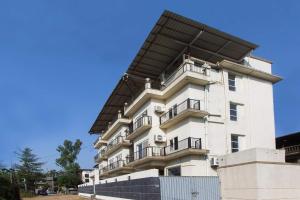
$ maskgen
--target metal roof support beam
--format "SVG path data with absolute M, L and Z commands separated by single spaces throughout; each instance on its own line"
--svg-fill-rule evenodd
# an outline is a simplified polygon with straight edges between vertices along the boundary
M 160 55 L 160 56 L 164 56 L 170 58 L 171 58 L 171 56 L 167 54 L 163 53 L 165 52 L 161 52 L 154 50 L 152 50 L 148 49 L 148 53 L 149 52 Z M 141 49 L 146 50 L 144 48 Z
M 230 41 L 224 42 L 226 43 L 215 52 L 218 53 L 223 50 L 226 46 L 230 44 L 232 41 L 228 40 Z M 211 56 L 206 60 L 208 60 L 213 57 Z
M 176 51 L 174 52 L 179 53 L 178 49 L 172 48 L 168 46 L 154 42 L 151 44 L 154 45 L 168 49 L 172 51 Z
M 179 39 L 174 38 L 171 36 L 164 34 L 160 34 L 160 36 L 164 37 L 170 40 L 174 40 L 173 41 L 184 46 L 189 46 L 187 47 L 193 48 L 198 50 L 203 51 L 207 53 L 212 54 L 214 55 L 230 61 L 234 62 L 238 61 L 236 60 L 231 58 L 217 53 L 213 51 L 199 47 L 199 46 L 192 45 L 188 45 L 190 44 L 183 41 L 177 40 Z
M 172 60 L 167 66 L 164 70 L 165 71 L 167 71 L 170 67 L 171 66 L 178 60 L 191 45 L 203 34 L 204 30 L 201 30 L 194 38 L 190 43 L 185 45 L 184 49 L 175 57 L 176 58 Z
M 127 95 L 117 93 L 113 95 L 115 95 L 121 97 L 129 97 L 131 96 Z

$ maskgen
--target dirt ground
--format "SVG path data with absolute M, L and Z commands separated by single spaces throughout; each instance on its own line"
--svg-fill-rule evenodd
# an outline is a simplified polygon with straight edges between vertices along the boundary
M 83 198 L 82 198 L 76 195 L 55 195 L 53 196 L 41 196 L 30 198 L 23 198 L 23 200 L 88 200 Z

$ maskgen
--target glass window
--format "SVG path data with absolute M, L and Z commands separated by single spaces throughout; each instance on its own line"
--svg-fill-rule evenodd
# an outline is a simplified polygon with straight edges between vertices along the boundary
M 236 91 L 236 76 L 232 74 L 228 74 L 228 80 L 229 90 L 232 91 Z
M 179 166 L 177 167 L 168 168 L 168 176 L 181 176 L 181 167 Z
M 89 179 L 85 179 L 85 182 L 88 183 L 89 181 Z
M 239 136 L 237 135 L 231 135 L 231 145 L 232 153 L 240 151 L 239 150 Z
M 89 178 L 89 174 L 85 174 L 85 178 Z
M 237 121 L 237 104 L 231 103 L 230 104 L 230 120 L 233 121 Z

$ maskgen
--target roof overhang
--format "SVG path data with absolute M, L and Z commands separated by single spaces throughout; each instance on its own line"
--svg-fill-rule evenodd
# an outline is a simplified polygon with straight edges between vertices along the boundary
M 221 62 L 223 60 L 227 60 L 232 62 L 239 63 L 253 50 L 258 47 L 257 45 L 213 28 L 198 22 L 179 15 L 169 11 L 164 11 L 146 39 L 141 48 L 133 60 L 124 76 L 120 80 L 105 104 L 89 132 L 90 134 L 100 133 L 107 128 L 108 122 L 113 121 L 117 114 L 118 110 L 123 110 L 124 102 L 131 102 L 144 88 L 144 78 L 150 78 L 153 82 L 153 86 L 158 88 L 160 75 L 164 72 L 167 74 L 171 73 L 176 67 L 183 54 L 188 54 L 194 57 L 213 63 Z

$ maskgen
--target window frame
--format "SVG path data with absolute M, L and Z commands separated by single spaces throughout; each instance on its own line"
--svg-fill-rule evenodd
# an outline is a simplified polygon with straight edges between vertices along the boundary
M 237 114 L 238 110 L 238 105 L 236 103 L 230 102 L 229 108 L 230 120 L 233 121 L 237 121 L 238 119 L 238 112 Z M 235 109 L 231 107 L 234 106 L 235 106 Z
M 228 73 L 228 89 L 231 91 L 235 92 L 236 90 L 236 75 L 231 73 Z
M 231 73 L 228 73 L 228 87 L 229 91 L 236 91 L 236 75 Z
M 167 168 L 167 175 L 170 176 L 182 176 L 182 174 L 181 165 L 177 165 L 179 166 L 174 166 Z M 172 175 L 174 174 L 170 175 L 170 170 L 174 170 L 172 169 L 179 169 L 179 175 Z
M 231 153 L 239 152 L 240 148 L 240 144 L 239 139 L 240 136 L 235 134 L 231 134 Z M 234 145 L 232 144 L 237 144 L 235 145 L 237 146 L 233 147 Z

